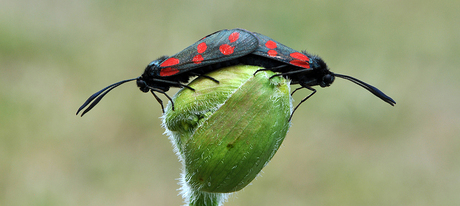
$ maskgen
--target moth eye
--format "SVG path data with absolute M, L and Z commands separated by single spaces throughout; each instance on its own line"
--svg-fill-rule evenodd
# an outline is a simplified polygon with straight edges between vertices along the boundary
M 149 89 L 145 81 L 140 79 L 138 79 L 136 83 L 137 83 L 137 85 L 141 91 L 145 93 L 149 91 Z
M 326 87 L 333 83 L 334 79 L 334 76 L 330 74 L 327 74 L 323 76 L 322 82 L 320 86 L 322 87 Z

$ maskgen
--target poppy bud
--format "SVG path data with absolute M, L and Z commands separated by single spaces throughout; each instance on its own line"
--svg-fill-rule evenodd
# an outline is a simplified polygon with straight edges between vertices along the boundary
M 163 124 L 184 167 L 181 181 L 183 195 L 191 205 L 199 199 L 214 199 L 222 203 L 225 199 L 225 194 L 240 190 L 250 183 L 270 160 L 276 152 L 284 139 L 290 125 L 289 120 L 292 108 L 290 93 L 289 82 L 280 76 L 276 76 L 270 79 L 275 73 L 268 71 L 260 71 L 254 74 L 261 67 L 239 65 L 218 70 L 206 75 L 220 81 L 218 83 L 207 77 L 199 77 L 188 85 L 196 91 L 186 88 L 182 89 L 172 98 L 176 107 L 173 112 L 170 102 L 163 117 Z M 212 203 L 216 205 L 221 203 Z

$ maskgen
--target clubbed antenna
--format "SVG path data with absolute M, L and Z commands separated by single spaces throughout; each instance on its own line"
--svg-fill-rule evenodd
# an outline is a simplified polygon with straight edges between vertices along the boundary
M 393 99 L 386 95 L 381 91 L 375 87 L 364 82 L 355 78 L 346 75 L 338 74 L 334 74 L 334 76 L 349 80 L 359 85 L 372 93 L 384 101 L 393 106 L 397 103 L 393 100 Z
M 85 103 L 79 108 L 76 114 L 77 115 L 82 110 L 89 104 L 90 104 L 83 112 L 81 115 L 82 116 L 86 113 L 90 111 L 95 105 L 97 105 L 100 100 L 109 92 L 113 89 L 124 83 L 136 80 L 139 78 L 132 78 L 134 79 L 129 79 L 118 82 L 108 86 L 99 91 L 95 93 L 87 99 Z

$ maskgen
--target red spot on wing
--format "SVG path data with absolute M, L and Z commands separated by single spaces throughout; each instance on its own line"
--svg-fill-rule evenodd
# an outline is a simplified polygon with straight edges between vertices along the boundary
M 276 42 L 275 42 L 271 40 L 270 40 L 266 42 L 265 45 L 266 47 L 270 49 L 274 49 L 278 47 L 277 46 Z
M 268 51 L 267 54 L 272 57 L 278 56 L 277 55 L 277 51 L 272 49 Z
M 203 56 L 199 54 L 195 56 L 192 60 L 195 64 L 199 64 L 205 59 L 202 57 Z
M 291 53 L 290 56 L 296 59 L 308 62 L 309 60 L 309 58 L 305 55 L 299 52 L 293 52 L 295 53 Z
M 160 76 L 171 76 L 179 72 L 179 70 L 178 69 L 169 67 L 170 68 L 167 68 L 161 69 L 160 74 Z
M 229 38 L 230 43 L 232 43 L 238 40 L 240 34 L 237 32 L 233 32 L 233 33 L 229 35 L 228 40 Z
M 294 58 L 294 60 L 290 61 L 290 64 L 301 67 L 306 68 L 310 68 L 309 61 L 310 59 L 306 55 L 299 52 L 295 52 L 290 54 L 290 56 Z
M 180 61 L 179 59 L 172 57 L 170 58 L 169 58 L 160 64 L 160 67 L 167 67 L 175 65 L 179 63 Z
M 309 63 L 301 60 L 294 60 L 290 61 L 290 64 L 301 67 L 306 68 L 308 68 L 306 69 L 310 68 Z
M 201 54 L 202 53 L 206 51 L 207 47 L 206 43 L 204 42 L 200 43 L 197 47 L 197 52 Z
M 222 54 L 227 55 L 229 55 L 233 53 L 234 52 L 234 48 L 236 48 L 228 45 L 229 44 L 222 44 L 219 48 L 219 50 Z

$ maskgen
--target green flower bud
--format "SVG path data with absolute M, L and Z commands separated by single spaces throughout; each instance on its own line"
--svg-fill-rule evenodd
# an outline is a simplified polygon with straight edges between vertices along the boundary
M 290 125 L 289 120 L 292 108 L 289 85 L 288 81 L 281 77 L 268 78 L 276 74 L 270 71 L 261 71 L 254 75 L 255 71 L 263 68 L 252 66 L 240 66 L 227 67 L 206 75 L 220 81 L 217 83 L 208 78 L 202 77 L 196 79 L 189 84 L 195 91 L 185 88 L 180 90 L 173 98 L 175 106 L 175 112 L 171 108 L 171 104 L 167 105 L 163 123 L 169 136 L 184 167 L 182 177 L 183 190 L 188 202 L 193 202 L 193 197 L 186 196 L 199 196 L 203 194 L 228 193 L 240 190 L 250 183 L 275 154 L 284 139 Z

